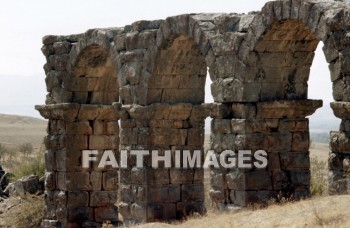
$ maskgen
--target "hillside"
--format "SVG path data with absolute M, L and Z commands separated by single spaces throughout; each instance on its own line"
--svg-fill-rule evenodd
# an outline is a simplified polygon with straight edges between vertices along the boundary
M 27 142 L 32 143 L 36 147 L 40 146 L 42 142 L 43 138 L 46 134 L 47 121 L 32 117 L 24 116 L 10 115 L 0 114 L 0 143 L 7 145 L 16 145 Z

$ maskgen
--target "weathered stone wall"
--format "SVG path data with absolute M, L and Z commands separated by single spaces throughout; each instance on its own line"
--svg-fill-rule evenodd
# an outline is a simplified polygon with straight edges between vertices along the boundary
M 160 151 L 163 156 L 166 150 L 171 151 L 172 163 L 171 168 L 167 168 L 164 163 L 160 163 L 158 169 L 152 168 L 152 161 L 151 156 L 145 156 L 144 161 L 144 168 L 137 168 L 134 155 L 130 160 L 129 169 L 121 169 L 120 192 L 120 212 L 122 215 L 125 223 L 142 222 L 152 221 L 162 219 L 173 219 L 180 218 L 194 212 L 204 213 L 204 189 L 203 182 L 204 172 L 203 168 L 189 168 L 183 169 L 175 168 L 175 153 L 185 150 L 193 151 L 200 150 L 203 158 L 204 130 L 204 119 L 202 115 L 204 108 L 199 105 L 194 105 L 187 103 L 173 104 L 175 105 L 163 104 L 157 104 L 146 106 L 131 105 L 125 107 L 130 117 L 121 120 L 121 149 L 137 149 L 156 150 Z
M 78 35 L 44 37 L 42 50 L 47 59 L 45 66 L 47 91 L 46 105 L 37 107 L 41 114 L 49 120 L 46 160 L 47 175 L 46 194 L 47 220 L 43 221 L 44 226 L 54 225 L 57 220 L 66 226 L 82 224 L 95 225 L 103 220 L 117 221 L 117 208 L 113 205 L 117 200 L 117 189 L 119 188 L 119 209 L 125 222 L 143 222 L 165 219 L 179 218 L 193 212 L 204 213 L 203 169 L 181 170 L 163 168 L 152 171 L 148 159 L 143 169 L 132 167 L 122 170 L 96 170 L 94 166 L 87 170 L 81 169 L 81 149 L 114 149 L 117 158 L 120 149 L 171 150 L 173 154 L 178 149 L 203 150 L 204 132 L 204 119 L 208 116 L 213 117 L 210 147 L 219 155 L 222 150 L 265 150 L 268 154 L 268 167 L 263 169 L 212 169 L 210 197 L 219 209 L 232 205 L 244 206 L 282 197 L 297 198 L 309 196 L 310 177 L 308 116 L 323 105 L 321 101 L 307 99 L 307 84 L 315 49 L 321 40 L 324 44 L 324 54 L 329 65 L 335 103 L 331 103 L 335 116 L 343 120 L 339 132 L 331 132 L 330 179 L 330 193 L 345 193 L 349 191 L 349 113 L 350 35 L 350 9 L 348 1 L 285 0 L 266 3 L 261 11 L 247 14 L 199 14 L 181 15 L 155 21 L 139 21 L 121 28 L 93 29 Z M 215 103 L 204 105 L 204 87 L 208 70 L 212 81 L 211 90 Z

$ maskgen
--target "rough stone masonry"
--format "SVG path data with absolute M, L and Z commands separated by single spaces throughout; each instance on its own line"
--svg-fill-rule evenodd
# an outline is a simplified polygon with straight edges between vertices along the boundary
M 121 28 L 93 29 L 79 35 L 57 36 L 44 36 L 42 51 L 47 61 L 44 67 L 48 94 L 45 105 L 35 106 L 41 115 L 49 120 L 46 141 L 46 186 L 45 197 L 46 213 L 43 227 L 97 227 L 104 221 L 118 222 L 118 212 L 123 218 L 123 222 L 129 224 L 159 220 L 178 219 L 194 212 L 205 213 L 204 201 L 203 168 L 184 170 L 167 168 L 151 169 L 147 158 L 143 169 L 132 166 L 127 169 L 99 169 L 93 165 L 87 169 L 82 168 L 81 151 L 85 149 L 103 150 L 113 149 L 117 158 L 121 149 L 194 150 L 203 150 L 204 136 L 204 119 L 212 116 L 210 148 L 218 154 L 224 150 L 265 150 L 268 154 L 268 167 L 263 169 L 212 169 L 210 196 L 217 207 L 223 209 L 229 206 L 244 206 L 284 197 L 295 199 L 310 196 L 309 127 L 307 117 L 323 104 L 321 100 L 308 100 L 308 79 L 315 49 L 321 40 L 324 44 L 323 50 L 330 69 L 334 100 L 331 104 L 335 116 L 342 119 L 340 129 L 330 133 L 329 182 L 329 193 L 350 193 L 350 5 L 348 1 L 314 0 L 285 0 L 267 2 L 261 11 L 247 14 L 191 14 L 168 17 L 164 20 L 150 21 L 139 21 Z M 204 87 L 207 75 L 212 79 L 211 92 L 215 103 L 204 104 Z

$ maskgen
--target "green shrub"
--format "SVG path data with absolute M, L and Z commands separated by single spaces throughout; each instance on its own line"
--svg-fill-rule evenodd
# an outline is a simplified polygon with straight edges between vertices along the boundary
M 12 176 L 12 181 L 18 180 L 24 176 L 35 175 L 40 176 L 38 177 L 44 176 L 45 172 L 45 166 L 44 155 L 45 147 L 42 145 L 40 148 L 39 153 L 36 154 L 35 157 L 31 157 L 23 158 L 22 156 L 22 162 L 11 170 L 13 175 Z

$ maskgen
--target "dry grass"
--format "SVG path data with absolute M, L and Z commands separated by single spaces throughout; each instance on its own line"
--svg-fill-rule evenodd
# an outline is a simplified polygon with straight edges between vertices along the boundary
M 6 214 L 1 215 L 0 218 L 5 223 L 4 227 L 28 228 L 33 227 L 40 227 L 40 224 L 44 216 L 44 201 L 43 196 L 28 195 L 12 199 L 14 202 L 10 206 Z
M 297 202 L 291 202 L 280 205 L 272 205 L 265 209 L 257 210 L 243 210 L 236 212 L 217 213 L 209 212 L 206 216 L 191 218 L 179 224 L 153 223 L 136 226 L 145 228 L 154 227 L 193 227 L 203 228 L 214 227 L 226 228 L 233 227 L 350 227 L 350 213 L 349 208 L 350 196 L 327 196 L 325 197 L 319 197 L 312 199 L 305 200 Z

